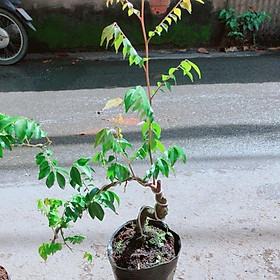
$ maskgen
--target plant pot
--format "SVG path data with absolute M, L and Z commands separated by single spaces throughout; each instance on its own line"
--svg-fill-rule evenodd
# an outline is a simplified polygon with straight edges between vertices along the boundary
M 150 8 L 152 13 L 156 15 L 160 15 L 165 13 L 170 5 L 171 0 L 149 0 Z
M 11 280 L 11 279 L 8 274 L 6 270 L 3 266 L 0 266 L 0 279 L 3 280 Z
M 173 236 L 175 240 L 174 246 L 175 248 L 175 257 L 167 263 L 160 264 L 149 268 L 141 269 L 128 269 L 120 267 L 116 265 L 113 259 L 113 241 L 115 238 L 122 230 L 125 226 L 136 221 L 134 220 L 127 222 L 115 231 L 108 244 L 107 250 L 110 263 L 116 280 L 172 280 L 174 276 L 177 264 L 178 258 L 179 253 L 181 248 L 181 241 L 179 235 L 173 231 L 169 229 L 167 225 L 161 221 L 149 220 L 149 224 L 157 227 L 161 229 L 167 229 Z

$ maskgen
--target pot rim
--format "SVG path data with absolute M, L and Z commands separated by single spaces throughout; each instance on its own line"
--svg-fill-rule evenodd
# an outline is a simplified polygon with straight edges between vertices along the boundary
M 8 273 L 9 272 L 5 269 L 6 268 L 1 265 L 0 266 L 0 267 L 1 268 L 2 268 L 6 271 L 8 279 L 9 280 L 11 280 L 11 278 Z
M 149 219 L 149 222 L 161 224 L 164 228 L 166 228 L 173 234 L 175 239 L 177 239 L 178 248 L 175 252 L 175 256 L 170 260 L 167 262 L 160 264 L 147 268 L 135 269 L 131 269 L 120 267 L 114 262 L 111 251 L 112 252 L 113 251 L 112 242 L 114 238 L 122 228 L 128 224 L 136 221 L 134 218 L 133 220 L 129 220 L 116 229 L 110 239 L 107 245 L 107 253 L 110 263 L 115 267 L 120 270 L 129 271 L 138 271 L 149 270 L 151 269 L 160 267 L 172 262 L 177 259 L 178 259 L 180 251 L 181 251 L 181 239 L 179 235 L 168 227 L 168 226 L 165 222 L 151 219 Z

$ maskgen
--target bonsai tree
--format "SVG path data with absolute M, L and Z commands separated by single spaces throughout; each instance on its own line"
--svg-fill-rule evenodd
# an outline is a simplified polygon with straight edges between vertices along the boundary
M 123 115 L 116 116 L 112 127 L 104 128 L 96 135 L 94 146 L 98 150 L 92 157 L 76 159 L 69 171 L 59 166 L 50 149 L 51 142 L 35 121 L 20 117 L 13 117 L 2 114 L 0 118 L 0 156 L 3 157 L 3 148 L 11 150 L 13 146 L 24 146 L 40 148 L 40 152 L 36 156 L 36 162 L 39 168 L 38 180 L 45 179 L 46 185 L 49 189 L 57 182 L 58 186 L 64 190 L 67 182 L 75 189 L 76 194 L 66 201 L 59 199 L 44 199 L 38 201 L 38 207 L 47 218 L 50 227 L 53 231 L 53 236 L 50 242 L 42 244 L 39 249 L 40 256 L 46 260 L 48 256 L 62 249 L 63 245 L 70 248 L 72 244 L 80 243 L 87 237 L 83 236 L 67 236 L 67 229 L 87 212 L 93 219 L 97 218 L 102 221 L 104 216 L 104 208 L 108 208 L 115 212 L 116 206 L 121 201 L 115 192 L 118 186 L 136 182 L 140 187 L 149 188 L 155 195 L 155 207 L 143 206 L 140 210 L 133 231 L 137 238 L 143 243 L 147 240 L 149 233 L 153 234 L 149 241 L 151 243 L 156 243 L 160 249 L 170 234 L 163 232 L 154 233 L 154 229 L 147 224 L 148 218 L 156 220 L 163 220 L 168 212 L 168 205 L 167 200 L 163 193 L 161 182 L 161 177 L 169 177 L 170 173 L 175 173 L 174 167 L 178 160 L 187 161 L 184 151 L 176 144 L 167 150 L 161 140 L 161 126 L 157 121 L 153 106 L 157 96 L 163 91 L 171 91 L 173 84 L 176 84 L 176 73 L 180 72 L 192 81 L 194 72 L 201 78 L 201 74 L 197 65 L 187 59 L 166 71 L 154 87 L 151 86 L 149 68 L 149 45 L 154 36 L 159 36 L 164 32 L 168 32 L 170 26 L 180 20 L 183 10 L 192 11 L 192 5 L 190 0 L 179 0 L 153 30 L 147 32 L 145 22 L 145 1 L 141 0 L 139 10 L 128 0 L 106 0 L 106 5 L 117 4 L 121 5 L 123 10 L 127 11 L 128 16 L 134 16 L 139 20 L 145 48 L 145 56 L 141 57 L 119 25 L 115 22 L 105 28 L 101 38 L 101 45 L 105 44 L 107 48 L 112 45 L 117 53 L 121 49 L 124 58 L 128 58 L 130 66 L 135 65 L 143 69 L 146 80 L 146 87 L 136 86 L 127 90 L 123 97 L 108 101 L 106 105 L 107 108 L 123 105 L 125 113 L 134 112 L 138 114 L 141 124 L 141 143 L 140 147 L 134 147 L 124 136 L 121 127 L 124 119 Z M 93 180 L 93 167 L 96 163 L 104 168 L 106 175 L 104 184 L 100 187 L 95 186 Z M 133 164 L 139 160 L 146 161 L 149 165 L 145 174 L 137 175 Z M 45 137 L 45 144 L 32 144 L 32 139 L 38 140 Z M 89 252 L 85 252 L 84 257 L 91 261 L 92 256 Z M 203 4 L 202 0 L 195 1 Z

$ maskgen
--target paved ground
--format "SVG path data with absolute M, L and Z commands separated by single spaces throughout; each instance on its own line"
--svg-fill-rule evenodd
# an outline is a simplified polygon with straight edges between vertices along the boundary
M 145 83 L 142 69 L 135 67 L 128 67 L 128 62 L 123 60 L 121 56 L 113 53 L 95 53 L 91 54 L 71 53 L 64 57 L 57 57 L 51 54 L 37 55 L 30 55 L 24 60 L 20 64 L 8 67 L 0 67 L 0 83 L 2 92 L 19 91 L 50 91 L 103 88 L 127 87 Z M 279 52 L 268 52 L 264 53 L 246 52 L 227 53 L 213 52 L 208 55 L 191 52 L 185 53 L 157 53 L 151 53 L 152 62 L 150 67 L 151 73 L 151 82 L 155 85 L 159 80 L 162 73 L 167 73 L 170 67 L 176 67 L 180 63 L 182 59 L 188 58 L 199 65 L 202 73 L 202 80 L 196 80 L 196 84 L 244 83 L 280 82 L 280 77 L 279 73 L 280 57 Z M 189 80 L 179 73 L 177 79 L 179 85 L 189 84 Z
M 178 144 L 184 147 L 189 159 L 188 164 L 178 166 L 177 177 L 164 180 L 165 192 L 169 199 L 170 211 L 167 221 L 171 227 L 181 235 L 183 245 L 175 280 L 190 279 L 196 280 L 205 279 L 227 280 L 236 279 L 254 280 L 259 279 L 280 279 L 280 151 L 279 116 L 280 100 L 280 83 L 276 82 L 268 83 L 248 83 L 192 85 L 176 87 L 171 95 L 162 95 L 158 97 L 156 109 L 158 120 L 166 130 L 163 134 L 163 140 L 167 145 Z M 50 190 L 36 180 L 36 168 L 33 161 L 36 150 L 19 149 L 12 153 L 6 153 L 4 158 L 0 163 L 0 195 L 1 199 L 0 232 L 0 264 L 7 268 L 14 280 L 21 279 L 48 280 L 89 279 L 108 280 L 113 278 L 106 256 L 106 244 L 113 230 L 128 219 L 134 218 L 141 204 L 153 204 L 153 195 L 134 185 L 128 188 L 125 194 L 119 190 L 122 201 L 118 216 L 109 213 L 103 223 L 86 218 L 75 227 L 75 233 L 89 235 L 88 239 L 82 247 L 96 254 L 94 262 L 89 264 L 82 260 L 82 252 L 71 253 L 67 249 L 52 257 L 45 263 L 38 256 L 37 249 L 40 244 L 52 237 L 44 219 L 36 209 L 36 199 L 44 197 L 66 196 L 72 192 L 70 187 L 63 193 L 56 187 Z M 70 165 L 75 158 L 92 154 L 92 143 L 96 129 L 108 125 L 105 119 L 118 113 L 116 108 L 97 115 L 107 100 L 124 94 L 125 88 L 103 89 L 37 92 L 0 92 L 0 111 L 15 115 L 19 114 L 34 117 L 41 122 L 53 140 L 55 153 L 60 160 L 61 164 Z M 137 146 L 137 127 L 125 127 L 128 136 Z M 101 174 L 96 172 L 96 185 L 103 183 Z M 139 164 L 135 167 L 141 174 L 145 170 L 145 164 Z M 87 132 L 83 137 L 80 132 Z

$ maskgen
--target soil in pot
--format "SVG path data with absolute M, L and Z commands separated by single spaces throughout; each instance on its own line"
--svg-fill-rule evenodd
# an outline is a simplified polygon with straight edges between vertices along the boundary
M 159 228 L 153 225 L 146 225 L 144 229 L 144 237 L 140 237 L 136 234 L 135 227 L 136 226 L 135 222 L 131 222 L 125 226 L 116 236 L 113 241 L 113 254 L 112 256 L 116 265 L 123 268 L 130 269 L 143 269 L 152 267 L 156 265 L 162 264 L 168 262 L 173 259 L 176 255 L 174 244 L 175 240 L 172 234 L 167 230 Z
M 0 266 L 0 280 L 9 280 L 8 274 L 4 267 Z

